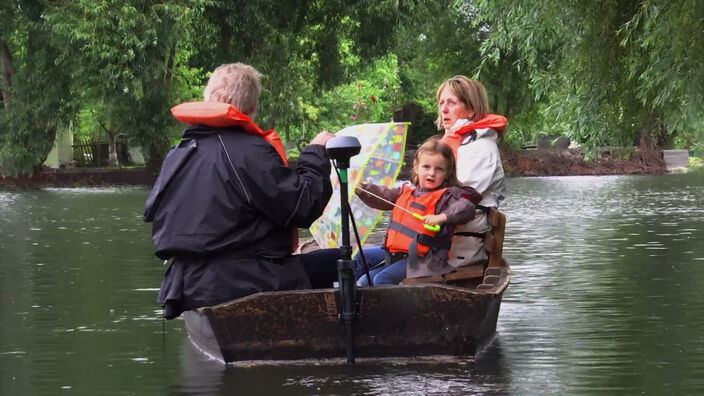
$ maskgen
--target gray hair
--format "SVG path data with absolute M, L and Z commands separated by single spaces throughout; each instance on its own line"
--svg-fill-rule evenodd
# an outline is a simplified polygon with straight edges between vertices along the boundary
M 208 82 L 203 94 L 205 101 L 228 103 L 252 118 L 256 115 L 261 88 L 261 84 L 260 80 L 263 75 L 253 67 L 249 65 L 241 63 L 233 63 L 229 64 L 224 64 L 215 69 Z

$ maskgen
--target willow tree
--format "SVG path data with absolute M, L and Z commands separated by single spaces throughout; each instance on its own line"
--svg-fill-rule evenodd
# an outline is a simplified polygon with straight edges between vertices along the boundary
M 435 93 L 440 83 L 451 76 L 460 74 L 480 80 L 487 88 L 492 111 L 508 116 L 511 120 L 510 129 L 515 127 L 515 116 L 522 113 L 532 105 L 532 95 L 528 94 L 526 75 L 523 71 L 512 67 L 516 55 L 510 52 L 496 62 L 485 62 L 481 52 L 481 46 L 487 35 L 486 26 L 480 22 L 476 8 L 470 3 L 459 2 L 452 0 L 414 1 L 399 19 L 393 34 L 394 44 L 392 48 L 398 59 L 399 75 L 401 82 L 401 92 L 398 96 L 406 102 L 414 102 L 422 105 L 423 113 L 419 127 L 414 133 L 412 141 L 418 142 L 437 132 L 434 123 L 436 112 Z M 508 137 L 516 136 L 513 129 Z
M 68 65 L 60 59 L 62 49 L 53 38 L 52 32 L 44 17 L 48 2 L 39 0 L 29 1 L 5 1 L 0 8 L 0 66 L 3 72 L 2 98 L 4 107 L 0 107 L 0 172 L 2 176 L 33 173 L 46 158 L 52 146 L 58 131 L 70 121 L 75 111 L 68 97 L 70 78 L 66 72 Z
M 73 94 L 82 107 L 90 109 L 98 123 L 106 133 L 111 143 L 116 134 L 123 134 L 146 150 L 149 165 L 157 167 L 169 146 L 168 130 L 176 127 L 168 109 L 182 96 L 186 96 L 191 86 L 197 84 L 199 74 L 187 66 L 194 38 L 190 36 L 192 20 L 202 11 L 201 1 L 192 0 L 168 1 L 119 0 L 91 0 L 93 1 L 56 3 L 47 16 L 57 37 L 67 44 L 62 58 L 73 65 L 70 71 L 73 78 Z
M 509 53 L 518 54 L 514 67 L 524 69 L 530 77 L 530 87 L 536 98 L 543 102 L 544 119 L 567 126 L 565 133 L 592 149 L 605 145 L 627 145 L 644 136 L 661 146 L 667 146 L 676 138 L 694 133 L 693 126 L 700 124 L 704 115 L 700 112 L 704 99 L 700 94 L 704 80 L 704 31 L 701 26 L 704 15 L 704 2 L 693 0 L 653 0 L 635 1 L 603 0 L 588 2 L 565 0 L 510 0 L 480 0 L 475 2 L 480 20 L 486 27 L 488 34 L 482 48 L 483 57 L 496 61 L 504 59 Z

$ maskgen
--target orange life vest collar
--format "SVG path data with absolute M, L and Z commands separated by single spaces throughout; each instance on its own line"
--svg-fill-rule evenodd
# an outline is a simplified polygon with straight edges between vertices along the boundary
M 287 160 L 283 144 L 277 133 L 273 130 L 263 131 L 254 123 L 252 119 L 233 106 L 229 104 L 217 102 L 187 102 L 173 107 L 171 111 L 175 118 L 190 125 L 199 124 L 211 127 L 219 128 L 235 126 L 240 127 L 247 133 L 260 136 L 270 144 L 272 145 L 279 155 L 284 165 L 287 165 Z M 298 232 L 297 228 L 292 228 L 292 247 L 291 252 L 295 251 L 298 245 Z
M 505 116 L 494 114 L 488 114 L 480 120 L 465 125 L 455 132 L 457 133 L 455 134 L 462 135 L 469 133 L 474 130 L 480 129 L 489 128 L 496 130 L 500 137 L 503 136 L 504 129 L 507 124 L 507 120 Z
M 415 250 L 411 245 L 416 244 L 418 257 L 425 256 L 432 246 L 422 243 L 420 239 L 434 238 L 439 232 L 431 231 L 425 228 L 423 222 L 419 220 L 409 213 L 396 207 L 392 211 L 390 224 L 386 237 L 385 248 L 391 253 L 403 252 L 406 253 Z M 423 216 L 432 214 L 436 214 L 436 205 L 447 189 L 444 188 L 433 191 L 419 197 L 415 197 L 413 193 L 417 188 L 406 185 L 404 186 L 400 196 L 396 201 L 396 204 L 413 212 Z M 428 236 L 423 238 L 417 238 L 420 234 Z M 448 239 L 447 243 L 448 247 L 450 242 Z
M 230 104 L 217 102 L 186 102 L 173 107 L 171 111 L 175 118 L 190 125 L 199 124 L 211 127 L 220 128 L 234 126 L 240 127 L 250 134 L 260 136 L 273 146 L 283 161 L 284 165 L 288 165 L 282 141 L 274 130 L 263 131 L 254 123 L 252 119 Z
M 450 136 L 446 135 L 442 137 L 441 141 L 451 147 L 456 156 L 459 147 L 464 136 L 465 135 L 475 130 L 489 128 L 496 130 L 500 138 L 503 134 L 507 121 L 506 117 L 495 114 L 488 114 L 480 120 L 467 124 L 456 131 L 454 136 Z

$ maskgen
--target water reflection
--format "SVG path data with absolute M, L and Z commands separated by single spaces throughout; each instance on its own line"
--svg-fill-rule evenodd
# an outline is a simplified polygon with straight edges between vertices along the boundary
M 225 366 L 204 356 L 188 340 L 182 344 L 182 382 L 179 391 L 185 394 L 277 394 L 296 395 L 329 394 L 384 395 L 392 394 L 421 395 L 473 394 L 498 395 L 509 394 L 509 387 L 511 370 L 506 366 L 500 341 L 496 339 L 477 361 L 459 363 L 364 362 L 351 366 L 344 364 L 281 365 L 242 367 Z
M 690 391 L 703 387 L 695 371 L 687 366 L 701 369 L 703 341 L 687 323 L 704 321 L 704 301 L 696 285 L 704 272 L 695 259 L 703 254 L 701 233 L 704 223 L 704 210 L 696 197 L 704 193 L 704 183 L 689 185 L 677 176 L 660 177 L 615 177 L 551 178 L 536 180 L 516 179 L 511 187 L 518 190 L 518 199 L 510 201 L 507 241 L 508 256 L 514 258 L 514 281 L 502 307 L 499 328 L 520 338 L 533 334 L 514 357 L 520 365 L 534 371 L 544 356 L 547 370 L 539 370 L 540 377 L 547 373 L 553 377 L 543 382 L 562 384 L 558 392 L 608 392 L 662 389 Z
M 60 392 L 80 394 L 419 394 L 699 394 L 704 392 L 704 296 L 699 290 L 704 274 L 704 179 L 694 175 L 509 179 L 509 197 L 504 207 L 508 220 L 504 252 L 513 269 L 512 283 L 505 294 L 494 342 L 477 361 L 464 363 L 323 365 L 258 367 L 226 367 L 204 357 L 190 346 L 181 320 L 164 323 L 155 298 L 165 268 L 153 255 L 148 225 L 140 220 L 147 189 L 58 189 L 0 192 L 0 332 L 0 394 L 55 394 Z

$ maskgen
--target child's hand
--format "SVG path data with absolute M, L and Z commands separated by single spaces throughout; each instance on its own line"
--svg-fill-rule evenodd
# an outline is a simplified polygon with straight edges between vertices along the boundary
M 439 225 L 443 224 L 447 222 L 447 218 L 446 214 L 442 213 L 441 214 L 433 215 L 428 215 L 424 216 L 423 220 L 425 224 L 434 225 Z
M 359 185 L 355 187 L 355 194 L 359 196 L 365 195 L 366 193 L 366 191 L 365 191 L 368 187 L 367 183 L 360 183 Z

